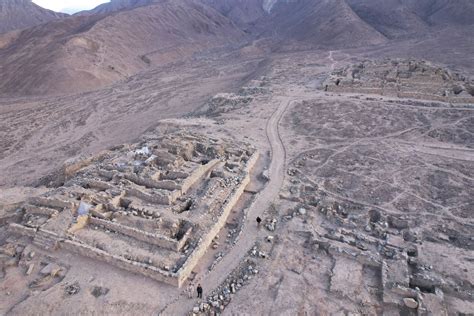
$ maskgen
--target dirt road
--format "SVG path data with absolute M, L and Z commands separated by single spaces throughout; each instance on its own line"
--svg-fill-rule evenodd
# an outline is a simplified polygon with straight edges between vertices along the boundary
M 240 239 L 218 265 L 207 275 L 203 277 L 202 284 L 209 289 L 213 289 L 223 282 L 228 275 L 236 268 L 247 252 L 254 244 L 257 238 L 261 235 L 265 233 L 263 229 L 258 229 L 256 223 L 256 216 L 262 216 L 264 212 L 277 197 L 284 180 L 285 172 L 286 151 L 279 132 L 279 124 L 286 110 L 291 102 L 287 99 L 283 99 L 278 107 L 267 122 L 266 131 L 267 137 L 271 147 L 271 161 L 269 169 L 269 175 L 270 179 L 266 186 L 259 194 L 249 209 Z
M 263 216 L 264 211 L 269 207 L 270 203 L 276 199 L 284 180 L 285 174 L 286 152 L 279 130 L 279 124 L 287 109 L 293 101 L 288 98 L 282 98 L 278 107 L 267 121 L 266 130 L 266 135 L 271 148 L 271 160 L 268 172 L 270 180 L 262 191 L 258 195 L 248 210 L 247 219 L 244 224 L 240 239 L 216 266 L 213 270 L 204 274 L 198 274 L 195 279 L 202 284 L 206 294 L 219 286 L 226 278 L 239 264 L 258 238 L 266 234 L 264 229 L 258 229 L 256 223 L 256 216 Z M 178 299 L 159 313 L 162 315 L 184 315 L 192 308 L 194 301 L 183 301 Z

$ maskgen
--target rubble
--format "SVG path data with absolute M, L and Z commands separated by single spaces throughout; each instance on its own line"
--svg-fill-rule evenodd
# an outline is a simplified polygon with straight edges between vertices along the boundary
M 226 279 L 220 286 L 209 294 L 201 305 L 193 308 L 192 312 L 197 315 L 207 315 L 212 312 L 215 313 L 220 313 L 230 304 L 233 295 L 242 289 L 242 287 L 249 283 L 255 275 L 258 275 L 259 271 L 257 267 L 258 264 L 257 259 L 251 259 L 248 257 L 254 257 L 264 253 L 259 248 L 256 244 L 247 255 L 247 258 L 242 261 L 239 265 Z
M 70 284 L 66 286 L 64 290 L 66 295 L 73 296 L 71 295 L 75 295 L 79 293 L 81 289 L 79 283 L 77 282 L 72 283 L 74 284 Z

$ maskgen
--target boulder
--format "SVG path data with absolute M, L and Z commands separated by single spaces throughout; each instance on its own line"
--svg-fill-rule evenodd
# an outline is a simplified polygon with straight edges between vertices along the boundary
M 417 309 L 418 307 L 418 303 L 415 299 L 411 298 L 404 298 L 403 301 L 406 307 L 413 309 Z
M 50 263 L 44 267 L 40 272 L 40 274 L 45 275 L 49 275 L 53 277 L 57 275 L 61 269 L 62 268 L 58 265 L 54 263 Z
M 108 294 L 109 290 L 108 288 L 98 286 L 94 286 L 91 291 L 91 294 L 95 297 L 97 298 L 101 296 L 106 296 L 104 295 Z
M 405 229 L 409 228 L 409 224 L 408 220 L 404 219 L 397 218 L 393 216 L 389 216 L 388 219 L 388 223 L 390 226 L 390 227 L 398 229 Z
M 26 272 L 26 275 L 30 275 L 31 274 L 33 270 L 35 265 L 33 264 L 35 263 L 30 263 L 30 266 L 29 264 L 28 268 Z
M 376 223 L 380 221 L 381 219 L 381 215 L 380 211 L 373 209 L 369 211 L 369 216 L 371 224 L 372 223 Z

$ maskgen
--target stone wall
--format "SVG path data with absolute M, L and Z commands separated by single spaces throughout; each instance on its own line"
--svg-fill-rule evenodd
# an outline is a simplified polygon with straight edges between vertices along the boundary
M 108 170 L 100 169 L 97 172 L 100 177 L 104 178 L 108 181 L 112 180 L 116 173 L 116 172 Z
M 179 286 L 177 274 L 163 270 L 147 264 L 129 260 L 119 256 L 110 254 L 97 248 L 71 240 L 63 240 L 60 244 L 62 248 L 74 253 L 90 258 L 98 260 L 128 271 L 134 273 L 140 274 L 155 280 L 175 286 Z
M 242 181 L 232 194 L 223 207 L 222 213 L 218 220 L 202 238 L 196 248 L 188 258 L 181 268 L 177 271 L 178 277 L 178 286 L 180 287 L 186 280 L 192 272 L 194 268 L 205 253 L 211 244 L 213 239 L 224 226 L 231 211 L 240 198 L 248 184 L 250 183 L 250 172 L 255 165 L 258 158 L 258 152 L 255 152 L 247 162 L 244 170 L 245 176 Z
M 451 97 L 445 97 L 437 95 L 408 92 L 399 92 L 398 97 L 403 98 L 421 99 L 426 100 L 431 100 L 443 102 L 462 104 L 474 104 L 474 98 Z
M 8 227 L 8 231 L 13 234 L 16 234 L 29 237 L 34 238 L 37 232 L 37 230 L 33 228 L 31 228 L 18 224 L 14 223 L 10 223 Z
M 131 181 L 139 185 L 144 186 L 148 188 L 160 189 L 169 190 L 167 191 L 181 190 L 182 186 L 173 181 L 169 180 L 162 181 L 158 181 L 151 179 L 143 178 L 139 177 L 134 174 L 125 174 L 124 177 L 130 181 Z
M 164 270 L 151 265 L 126 259 L 120 256 L 111 254 L 97 248 L 79 242 L 75 240 L 63 239 L 52 232 L 42 229 L 37 230 L 16 224 L 9 224 L 10 232 L 34 238 L 38 236 L 56 243 L 59 241 L 61 247 L 73 253 L 101 261 L 133 273 L 137 273 L 161 282 L 180 287 L 187 279 L 199 261 L 208 249 L 213 239 L 224 226 L 229 215 L 250 182 L 250 173 L 257 161 L 259 155 L 256 151 L 248 160 L 243 170 L 243 178 L 238 186 L 233 191 L 223 206 L 219 218 L 200 240 L 197 246 L 177 273 Z M 175 251 L 179 251 L 185 244 L 191 233 L 192 227 L 188 229 L 179 241 L 162 235 L 152 234 L 123 225 L 92 217 L 90 223 L 106 227 L 142 241 Z M 171 204 L 182 192 L 173 190 L 170 195 L 148 194 L 134 188 L 127 190 L 127 195 L 132 195 L 155 204 Z M 187 190 L 221 161 L 216 159 L 205 165 L 201 166 L 190 175 L 183 184 L 183 191 Z M 56 208 L 73 207 L 75 203 L 45 198 L 35 198 L 34 204 Z
M 28 200 L 29 203 L 33 205 L 46 207 L 58 209 L 71 208 L 69 209 L 75 208 L 75 204 L 72 202 L 68 201 L 64 201 L 56 199 L 51 199 L 43 197 L 33 197 Z
M 153 204 L 166 205 L 170 205 L 180 196 L 172 193 L 171 191 L 169 195 L 155 193 L 152 195 L 146 193 L 134 188 L 131 188 L 126 190 L 126 195 L 130 196 L 134 196 L 145 201 Z M 181 192 L 177 191 L 175 191 L 179 194 Z
M 115 187 L 110 184 L 106 182 L 98 180 L 88 180 L 84 183 L 91 188 L 93 188 L 99 190 L 104 191 L 108 189 L 112 189 Z
M 21 219 L 21 215 L 18 213 L 12 213 L 14 214 L 9 214 L 2 216 L 0 216 L 0 226 L 3 226 L 9 223 L 11 223 L 19 221 Z
M 44 215 L 50 217 L 56 216 L 59 214 L 58 210 L 54 209 L 41 207 L 31 205 L 27 205 L 23 208 L 25 209 L 26 213 L 31 214 L 35 214 Z
M 104 262 L 133 273 L 137 273 L 158 281 L 166 283 L 175 286 L 179 286 L 178 279 L 178 275 L 147 264 L 142 263 L 129 260 L 119 256 L 110 254 L 97 248 L 71 240 L 65 239 L 61 240 L 57 234 L 43 229 L 38 230 L 14 223 L 9 225 L 9 232 L 33 238 L 40 235 L 44 238 L 54 243 L 59 241 L 62 248 L 73 253 Z
M 373 88 L 361 87 L 355 87 L 339 86 L 331 85 L 327 87 L 329 92 L 345 93 L 364 94 L 374 94 L 379 95 L 413 99 L 417 99 L 435 101 L 443 102 L 447 103 L 466 104 L 474 104 L 474 98 L 452 97 L 445 97 L 440 95 L 412 92 L 395 91 L 394 89 Z
M 184 234 L 183 238 L 179 241 L 160 234 L 154 234 L 120 224 L 105 220 L 93 217 L 91 217 L 88 223 L 95 225 L 100 225 L 108 229 L 115 231 L 144 242 L 148 243 L 167 249 L 174 251 L 180 251 L 189 237 L 192 227 Z
M 157 177 L 157 179 L 171 180 L 184 179 L 189 177 L 189 173 L 184 172 L 180 171 L 169 171 L 165 173 L 159 173 L 159 175 L 154 177 Z
M 188 191 L 191 187 L 220 162 L 220 160 L 216 159 L 204 165 L 200 166 L 180 184 L 175 183 L 174 181 L 168 180 L 158 181 L 151 179 L 145 179 L 132 175 L 127 175 L 125 176 L 128 180 L 140 185 L 151 188 L 171 190 L 168 194 L 163 194 L 155 193 L 152 195 L 146 193 L 138 189 L 134 188 L 127 189 L 126 194 L 132 196 L 134 196 L 150 203 L 162 205 L 170 205 L 175 202 L 177 198 Z
M 191 175 L 185 179 L 182 183 L 182 193 L 185 193 L 198 181 L 217 164 L 221 161 L 218 159 L 214 159 L 206 164 L 198 167 L 197 169 L 193 171 Z

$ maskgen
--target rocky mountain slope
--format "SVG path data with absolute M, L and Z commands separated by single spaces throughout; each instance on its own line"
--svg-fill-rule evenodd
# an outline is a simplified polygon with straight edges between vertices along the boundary
M 402 0 L 402 3 L 410 8 L 427 22 L 431 25 L 474 25 L 474 2 L 470 0 Z
M 148 68 L 184 59 L 199 51 L 237 43 L 246 36 L 227 19 L 214 10 L 194 2 L 178 0 L 155 4 L 111 15 L 96 15 L 72 17 L 26 30 L 17 35 L 15 39 L 9 39 L 0 51 L 0 68 L 6 75 L 0 84 L 0 92 L 7 94 L 32 94 L 69 93 L 93 89 L 115 81 L 126 78 Z
M 4 33 L 10 31 L 18 29 L 23 29 L 41 24 L 67 16 L 66 14 L 57 13 L 43 8 L 35 4 L 30 0 L 0 0 L 0 33 Z
M 474 2 L 467 0 L 423 0 L 419 1 L 411 0 L 386 0 L 382 2 L 375 0 L 346 0 L 347 2 L 357 15 L 367 23 L 389 38 L 412 37 L 427 32 L 430 28 L 443 27 L 457 25 L 465 25 L 474 24 Z
M 341 47 L 350 47 L 382 43 L 386 39 L 379 32 L 360 18 L 347 4 L 344 0 L 302 0 L 295 3 L 283 1 L 274 4 L 269 14 L 271 23 L 265 33 L 268 37 L 276 29 L 282 38 L 306 42 L 318 46 Z M 290 16 L 287 12 L 291 12 Z
M 258 40 L 245 51 L 246 56 L 274 49 L 287 51 L 310 49 L 342 49 L 373 46 L 400 40 L 426 39 L 426 33 L 433 37 L 441 30 L 445 31 L 462 25 L 466 28 L 473 28 L 474 4 L 469 0 L 387 0 L 382 2 L 375 0 L 142 0 L 113 0 L 90 11 L 82 12 L 72 17 L 40 25 L 15 34 L 0 35 L 0 68 L 6 76 L 0 84 L 0 94 L 40 94 L 77 92 L 93 89 L 126 78 L 143 70 L 190 57 L 195 53 L 224 48 L 238 49 L 249 40 Z M 1 4 L 8 3 L 27 16 L 32 2 L 23 0 L 7 0 Z M 270 39 L 261 44 L 260 39 Z
M 95 14 L 107 14 L 118 11 L 126 9 L 130 9 L 155 3 L 164 2 L 163 0 L 111 0 L 110 2 L 104 3 L 91 10 L 80 12 L 76 15 Z

